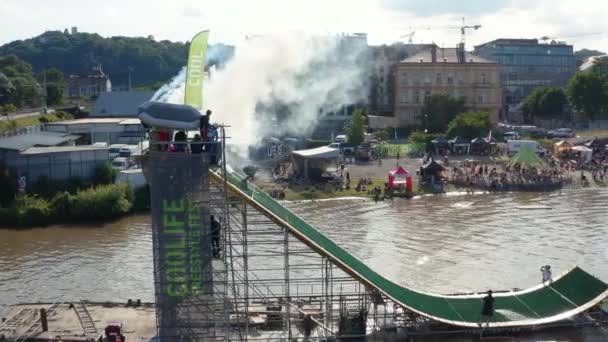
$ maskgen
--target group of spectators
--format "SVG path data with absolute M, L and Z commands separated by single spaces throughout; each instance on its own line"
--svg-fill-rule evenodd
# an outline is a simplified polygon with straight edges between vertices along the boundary
M 511 166 L 495 166 L 481 165 L 474 163 L 466 163 L 462 166 L 455 166 L 451 168 L 450 182 L 462 186 L 487 188 L 495 190 L 500 190 L 512 185 L 532 185 L 555 184 L 562 182 L 564 178 L 564 171 L 557 168 L 549 168 L 523 167 L 518 164 Z
M 186 132 L 182 130 L 178 131 L 173 134 L 173 130 L 163 129 L 155 129 L 150 132 L 151 148 L 156 150 L 170 152 L 188 152 L 194 154 L 200 154 L 204 152 L 210 154 L 211 164 L 216 164 L 218 159 L 217 154 L 219 153 L 217 145 L 219 138 L 218 125 L 214 124 L 210 124 L 210 119 L 211 111 L 209 110 L 200 118 L 200 128 L 199 133 L 195 134 L 192 140 L 188 141 L 188 137 Z

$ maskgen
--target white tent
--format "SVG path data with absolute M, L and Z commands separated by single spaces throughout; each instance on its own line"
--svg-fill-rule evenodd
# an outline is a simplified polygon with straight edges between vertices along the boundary
M 336 163 L 340 155 L 339 149 L 331 148 L 327 146 L 306 150 L 293 151 L 294 167 L 303 174 L 305 178 L 309 178 L 310 170 L 317 170 L 316 172 L 322 173 L 330 166 Z
M 586 162 L 590 162 L 592 160 L 593 150 L 585 146 L 576 146 L 571 149 L 571 150 L 581 152 L 581 154 L 585 159 Z
M 293 155 L 294 154 L 304 158 L 313 159 L 328 159 L 339 158 L 340 153 L 339 149 L 332 148 L 327 146 L 323 146 L 317 148 L 305 150 L 293 151 Z

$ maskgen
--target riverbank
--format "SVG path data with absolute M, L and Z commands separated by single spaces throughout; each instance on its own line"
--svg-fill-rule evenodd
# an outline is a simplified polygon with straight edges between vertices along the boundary
M 6 228 L 21 229 L 48 226 L 54 224 L 81 222 L 96 222 L 116 219 L 128 214 L 144 211 L 150 208 L 149 191 L 147 187 L 135 190 L 127 184 L 107 184 L 79 190 L 74 192 L 62 191 L 46 197 L 38 195 L 19 195 L 9 207 L 0 208 L 0 228 Z

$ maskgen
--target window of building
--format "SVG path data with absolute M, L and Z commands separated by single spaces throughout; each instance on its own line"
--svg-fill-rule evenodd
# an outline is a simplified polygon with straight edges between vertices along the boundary
M 479 104 L 483 104 L 488 103 L 488 101 L 487 94 L 484 92 L 480 92 L 477 97 L 477 103 Z
M 437 73 L 436 78 L 436 83 L 437 85 L 441 85 L 443 83 L 442 78 L 442 77 L 441 73 Z
M 413 102 L 416 103 L 420 103 L 420 90 L 416 89 L 417 90 L 414 90 Z
M 408 83 L 408 77 L 407 73 L 402 73 L 401 76 L 401 85 L 407 85 Z
M 408 94 L 404 92 L 401 96 L 401 103 L 407 103 L 408 101 Z
M 431 90 L 425 90 L 424 97 L 425 99 L 431 96 Z
M 431 84 L 431 78 L 427 75 L 425 75 L 424 79 L 424 83 L 427 84 Z
M 481 76 L 481 83 L 483 84 L 487 84 L 487 78 L 485 73 L 482 73 Z
M 453 85 L 454 83 L 454 78 L 453 74 L 448 74 L 447 79 L 447 84 L 449 85 Z

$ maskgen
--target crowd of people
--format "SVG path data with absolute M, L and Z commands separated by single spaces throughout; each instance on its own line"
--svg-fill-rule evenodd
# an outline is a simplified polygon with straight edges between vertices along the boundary
M 461 164 L 457 164 L 450 169 L 450 182 L 456 185 L 469 187 L 473 188 L 478 187 L 494 190 L 502 190 L 512 186 L 541 185 L 550 185 L 561 184 L 565 178 L 564 170 L 556 167 L 545 168 L 525 167 L 518 164 L 511 166 L 492 165 L 494 166 L 482 165 L 475 162 L 465 162 Z

